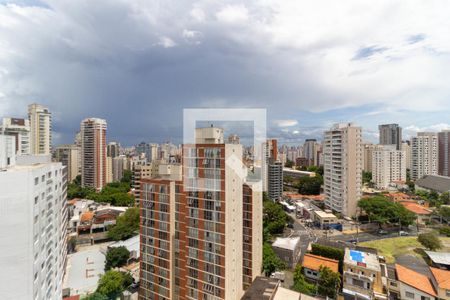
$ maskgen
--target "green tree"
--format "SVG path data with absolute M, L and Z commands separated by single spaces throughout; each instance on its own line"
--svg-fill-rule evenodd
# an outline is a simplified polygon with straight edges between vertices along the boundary
M 376 196 L 368 198 L 362 199 L 358 202 L 358 206 L 366 213 L 370 221 L 378 223 L 380 227 L 385 224 L 390 223 L 398 223 L 403 226 L 407 226 L 412 224 L 415 219 L 415 215 L 402 206 L 400 203 L 393 202 L 383 196 Z
M 279 258 L 273 250 L 270 244 L 266 242 L 263 246 L 263 270 L 267 277 L 268 276 L 274 272 L 280 270 L 284 270 L 286 267 L 286 263 Z
M 109 300 L 108 297 L 98 292 L 94 292 L 93 294 L 88 295 L 81 299 L 84 300 Z
M 321 266 L 319 271 L 320 277 L 319 275 L 318 288 L 318 292 L 320 295 L 334 299 L 336 298 L 338 290 L 339 290 L 341 282 L 340 274 L 336 272 L 333 272 L 330 268 L 323 266 Z
M 447 191 L 443 193 L 439 196 L 439 199 L 442 205 L 443 204 L 450 204 L 450 193 Z
M 313 284 L 307 282 L 304 276 L 303 269 L 301 265 L 297 265 L 294 271 L 294 275 L 293 280 L 294 280 L 294 284 L 292 289 L 300 293 L 312 296 L 316 294 L 316 286 Z
M 124 240 L 138 234 L 140 218 L 140 212 L 138 207 L 133 207 L 126 210 L 125 213 L 119 216 L 116 221 L 116 224 L 111 227 L 108 232 L 108 237 L 114 240 Z
M 445 219 L 450 219 L 450 206 L 441 206 L 438 211 L 439 216 L 443 217 Z
M 305 177 L 301 177 L 298 182 L 298 191 L 300 194 L 307 195 L 318 195 L 320 194 L 320 190 L 323 180 L 323 178 L 319 175 L 314 176 L 316 177 L 308 177 L 310 176 Z
M 110 299 L 115 299 L 120 296 L 127 286 L 129 281 L 129 277 L 125 273 L 112 270 L 108 270 L 105 274 L 101 276 L 98 283 L 97 292 L 106 296 Z
M 131 184 L 132 176 L 132 172 L 129 170 L 124 170 L 122 179 L 121 180 L 122 183 L 126 183 Z
M 270 200 L 263 202 L 264 211 L 263 224 L 270 234 L 279 234 L 283 232 L 286 225 L 287 217 L 286 219 L 286 214 L 282 208 L 281 205 Z
M 338 262 L 339 260 L 339 268 L 340 272 L 342 271 L 344 256 L 345 255 L 344 250 L 337 248 L 319 244 L 312 244 L 311 248 L 311 252 L 312 254 L 337 260 Z
M 108 251 L 106 255 L 105 271 L 109 270 L 113 268 L 124 266 L 127 262 L 130 256 L 130 253 L 126 247 L 122 246 L 121 247 L 111 248 Z
M 442 244 L 436 234 L 432 233 L 421 233 L 423 234 L 419 234 L 418 239 L 419 242 L 427 249 L 434 251 L 438 249 L 442 248 Z
M 285 164 L 285 167 L 290 168 L 292 168 L 294 166 L 294 162 L 288 159 L 287 160 Z
M 363 171 L 362 176 L 362 178 L 363 184 L 369 184 L 372 180 L 372 172 Z

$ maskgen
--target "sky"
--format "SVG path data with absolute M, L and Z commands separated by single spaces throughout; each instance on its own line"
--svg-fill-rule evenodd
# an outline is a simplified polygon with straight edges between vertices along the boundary
M 279 138 L 281 143 L 298 144 L 306 138 L 321 138 L 323 132 L 336 122 L 353 122 L 363 127 L 365 140 L 377 141 L 378 123 L 400 123 L 407 138 L 419 131 L 433 131 L 450 128 L 450 0 L 379 0 L 309 1 L 249 0 L 245 1 L 113 0 L 0 0 L 0 116 L 25 117 L 28 104 L 35 102 L 46 105 L 53 113 L 53 144 L 71 143 L 84 117 L 100 117 L 108 121 L 108 140 L 130 145 L 145 142 L 181 141 L 183 108 L 267 108 L 267 136 Z

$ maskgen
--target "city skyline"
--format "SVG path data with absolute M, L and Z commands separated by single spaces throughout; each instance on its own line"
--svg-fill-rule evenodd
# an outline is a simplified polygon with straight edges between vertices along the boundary
M 285 4 L 258 1 L 217 3 L 199 1 L 181 4 L 169 1 L 161 3 L 130 1 L 121 3 L 101 2 L 74 2 L 67 6 L 53 1 L 4 1 L 0 2 L 1 31 L 0 82 L 0 117 L 26 117 L 26 105 L 35 101 L 51 109 L 55 145 L 72 142 L 80 121 L 87 117 L 98 117 L 109 121 L 109 138 L 130 145 L 151 139 L 160 142 L 182 136 L 180 120 L 183 108 L 202 107 L 252 107 L 268 109 L 269 136 L 280 137 L 280 144 L 301 141 L 307 138 L 319 138 L 332 124 L 351 121 L 364 128 L 363 139 L 376 141 L 379 123 L 398 123 L 403 127 L 405 138 L 417 132 L 449 127 L 447 102 L 450 92 L 444 81 L 448 76 L 445 66 L 449 59 L 449 21 L 445 13 L 448 3 L 436 1 L 439 5 L 428 5 L 419 2 L 379 1 L 368 6 L 358 1 L 330 5 L 326 2 Z M 319 11 L 323 14 L 322 18 L 310 18 Z

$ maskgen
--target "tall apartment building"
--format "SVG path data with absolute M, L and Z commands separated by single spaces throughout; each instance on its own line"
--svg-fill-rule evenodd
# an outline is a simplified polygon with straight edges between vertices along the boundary
M 354 216 L 356 213 L 357 203 L 361 197 L 362 171 L 362 154 L 361 127 L 357 127 L 351 123 L 335 124 L 330 130 L 325 132 L 324 141 L 324 182 L 325 202 L 326 206 L 346 216 Z
M 42 154 L 47 155 L 51 154 L 51 140 L 52 136 L 51 131 L 51 114 L 49 110 L 45 107 L 39 104 L 32 104 L 28 106 L 28 114 L 30 126 L 30 153 L 35 155 Z
M 113 158 L 114 158 L 120 155 L 120 144 L 117 142 L 109 142 L 107 145 L 107 156 Z
M 133 168 L 132 173 L 132 179 L 131 186 L 134 190 L 134 194 L 137 202 L 141 198 L 140 194 L 141 190 L 141 181 L 144 179 L 149 179 L 153 177 L 157 176 L 160 162 L 156 160 L 155 160 L 150 163 L 143 165 L 138 165 Z
M 80 174 L 79 161 L 80 152 L 79 154 L 80 149 L 76 145 L 72 144 L 68 144 L 66 145 L 61 145 L 56 148 L 55 155 L 56 161 L 61 162 L 66 168 L 67 178 L 70 183 Z
M 283 164 L 279 161 L 275 161 L 269 158 L 267 173 L 267 190 L 268 196 L 271 200 L 275 201 L 280 200 L 282 195 L 283 189 Z
M 404 151 L 396 150 L 396 145 L 386 145 L 372 152 L 372 180 L 377 188 L 382 189 L 387 189 L 392 182 L 397 181 L 406 181 L 406 156 Z
M 241 298 L 244 286 L 255 273 L 260 272 L 262 254 L 256 253 L 262 250 L 261 241 L 249 237 L 260 237 L 262 232 L 262 222 L 261 191 L 257 191 L 251 183 L 245 186 L 242 176 L 242 146 L 238 144 L 224 144 L 223 130 L 216 128 L 202 128 L 196 130 L 195 144 L 183 145 L 183 167 L 182 174 L 165 171 L 160 168 L 157 178 L 141 179 L 141 269 L 139 299 L 174 299 L 237 300 Z
M 402 128 L 397 124 L 385 124 L 383 125 L 379 125 L 379 144 L 384 145 L 396 145 L 396 150 L 401 150 L 402 138 Z
M 303 147 L 304 157 L 309 160 L 312 164 L 312 165 L 317 166 L 318 164 L 318 157 L 317 153 L 319 149 L 319 146 L 316 139 L 306 139 L 304 144 Z
M 413 137 L 411 141 L 411 162 L 412 160 L 411 179 L 416 180 L 421 178 L 426 175 L 437 175 L 438 171 L 438 137 L 436 133 L 424 132 L 419 132 L 416 137 Z
M 410 170 L 412 169 L 411 151 L 411 149 L 410 142 L 408 141 L 404 142 L 402 142 L 401 150 L 405 152 L 406 168 Z
M 7 167 L 11 165 L 15 165 L 16 151 L 16 146 L 15 137 L 13 136 L 0 134 L 0 169 L 6 168 Z
M 112 165 L 113 181 L 119 181 L 123 178 L 124 170 L 126 169 L 127 159 L 125 155 L 120 155 L 118 156 L 113 158 L 112 161 Z
M 18 118 L 4 118 L 0 127 L 0 134 L 11 135 L 15 137 L 16 148 L 17 154 L 26 155 L 30 154 L 30 125 L 29 120 Z
M 86 118 L 81 123 L 81 160 L 82 168 L 81 172 L 82 186 L 100 189 L 106 185 L 107 170 L 106 151 L 106 133 L 107 125 L 106 120 L 95 118 Z
M 363 150 L 363 170 L 367 172 L 372 172 L 373 162 L 372 164 L 373 152 L 375 151 L 383 148 L 383 146 L 381 145 L 376 145 L 369 143 L 367 144 L 365 144 L 362 146 Z
M 438 157 L 438 174 L 444 176 L 450 176 L 450 130 L 444 130 L 446 131 L 439 132 L 438 135 L 438 148 L 439 152 Z
M 66 182 L 64 168 L 61 163 L 52 163 L 49 156 L 18 156 L 7 166 L 3 166 L 0 176 L 0 203 L 1 211 L 0 225 L 2 229 L 0 233 L 0 264 L 1 268 L 0 277 L 0 299 L 20 299 L 57 300 L 62 299 L 62 289 L 64 272 L 66 264 L 67 244 L 67 231 Z M 5 147 L 5 141 L 0 137 L 0 149 Z M 7 151 L 0 151 L 1 155 Z

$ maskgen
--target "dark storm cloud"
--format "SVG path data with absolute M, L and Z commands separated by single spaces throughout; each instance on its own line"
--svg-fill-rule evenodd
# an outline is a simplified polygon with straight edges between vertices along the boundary
M 393 33 L 388 19 L 385 26 L 372 26 L 375 21 L 369 18 L 354 18 L 351 10 L 343 9 L 326 11 L 318 10 L 322 3 L 308 5 L 299 3 L 294 7 L 274 1 L 246 1 L 164 1 L 48 0 L 44 1 L 20 1 L 20 5 L 8 4 L 0 5 L 0 116 L 13 115 L 25 115 L 27 103 L 37 102 L 47 105 L 54 114 L 55 143 L 71 142 L 83 117 L 98 117 L 108 119 L 108 138 L 130 145 L 142 141 L 160 141 L 181 139 L 182 109 L 196 107 L 245 107 L 268 108 L 268 119 L 298 119 L 296 112 L 320 112 L 372 103 L 397 106 L 404 91 L 408 91 L 414 80 L 403 82 L 391 87 L 393 76 L 397 80 L 406 80 L 400 74 L 409 68 L 408 52 L 392 41 L 381 43 L 403 58 L 379 72 L 386 62 L 381 59 L 376 66 L 364 65 L 365 59 L 352 60 L 352 57 L 367 57 L 376 53 L 383 55 L 385 49 L 377 46 L 359 49 L 359 45 L 375 45 L 368 33 L 355 30 L 354 23 L 367 20 L 366 28 L 375 28 L 374 36 L 387 36 L 384 32 L 390 32 L 393 40 L 404 43 L 405 32 Z M 319 132 L 296 129 L 288 130 L 273 125 L 269 136 L 279 134 L 289 140 L 311 137 Z M 337 20 L 345 19 L 349 24 L 337 31 L 334 23 L 324 24 L 320 19 Z M 323 128 L 325 124 L 310 124 L 316 121 L 305 116 L 301 128 Z M 407 95 L 412 110 L 419 102 Z M 326 14 L 321 18 L 307 18 L 314 14 Z M 384 11 L 389 4 L 380 4 L 379 10 Z M 401 17 L 389 21 L 400 22 Z M 400 15 L 401 10 L 391 9 Z

